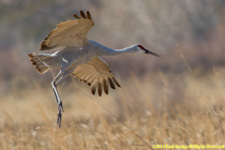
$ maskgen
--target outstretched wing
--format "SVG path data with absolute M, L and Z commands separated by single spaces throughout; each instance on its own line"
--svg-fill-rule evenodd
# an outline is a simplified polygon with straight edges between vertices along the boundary
M 103 88 L 105 93 L 108 94 L 108 90 L 109 84 L 112 89 L 114 89 L 116 88 L 115 84 L 116 85 L 119 87 L 121 87 L 119 83 L 115 78 L 107 64 L 101 58 L 97 57 L 95 57 L 86 63 L 82 64 L 77 67 L 76 68 L 72 74 L 71 72 L 71 75 L 84 82 L 91 86 L 91 90 L 94 96 L 97 88 L 98 92 L 98 95 L 101 96 L 102 92 L 102 88 Z
M 82 46 L 88 41 L 87 38 L 87 34 L 90 29 L 94 24 L 94 23 L 90 14 L 88 10 L 86 16 L 85 14 L 81 9 L 80 13 L 81 17 L 80 17 L 75 14 L 74 15 L 75 18 L 77 18 L 77 20 L 71 20 L 59 23 L 56 28 L 57 29 L 52 30 L 42 43 L 41 46 L 40 50 L 48 50 L 56 47 L 65 46 Z

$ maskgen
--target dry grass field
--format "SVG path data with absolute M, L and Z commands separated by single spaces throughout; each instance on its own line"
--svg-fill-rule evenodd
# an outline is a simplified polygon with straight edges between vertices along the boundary
M 112 150 L 121 149 L 133 149 L 137 150 L 146 149 L 151 149 L 147 146 L 161 145 L 167 144 L 172 145 L 187 145 L 191 144 L 204 145 L 223 145 L 225 140 L 225 126 L 224 122 L 225 116 L 225 95 L 224 91 L 225 85 L 225 72 L 224 68 L 215 68 L 203 76 L 196 71 L 189 71 L 179 74 L 166 74 L 160 71 L 138 78 L 134 75 L 130 75 L 129 79 L 126 80 L 119 78 L 123 87 L 115 91 L 111 90 L 109 95 L 100 98 L 97 96 L 92 96 L 87 86 L 77 81 L 68 82 L 59 87 L 65 110 L 63 114 L 62 127 L 58 128 L 56 124 L 56 118 L 57 110 L 53 93 L 49 84 L 42 86 L 38 82 L 23 80 L 19 82 L 16 80 L 11 82 L 15 88 L 11 92 L 1 97 L 0 106 L 0 150 L 18 150 L 22 149 L 37 150 L 61 150 L 108 149 Z M 18 90 L 17 86 L 21 86 L 22 81 L 24 88 Z M 126 127 L 123 123 L 125 123 L 131 130 Z M 149 144 L 144 144 L 143 140 Z M 142 140 L 135 136 L 138 135 Z

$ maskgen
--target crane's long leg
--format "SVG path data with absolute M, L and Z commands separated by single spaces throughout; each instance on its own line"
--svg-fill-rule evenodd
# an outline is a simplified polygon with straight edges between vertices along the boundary
M 60 71 L 53 81 L 51 83 L 53 90 L 53 91 L 55 95 L 58 109 L 58 114 L 57 123 L 59 127 L 61 126 L 62 114 L 61 112 L 65 110 L 63 110 L 63 105 L 57 90 L 57 86 L 58 84 L 62 79 L 62 75 L 61 71 Z
M 57 123 L 59 127 L 61 126 L 62 114 L 63 110 L 64 112 L 63 107 L 63 105 L 57 90 L 57 86 L 60 82 L 61 81 L 69 75 L 74 69 L 66 69 L 68 70 L 60 71 L 51 83 L 56 99 L 57 104 L 58 108 L 58 114 Z

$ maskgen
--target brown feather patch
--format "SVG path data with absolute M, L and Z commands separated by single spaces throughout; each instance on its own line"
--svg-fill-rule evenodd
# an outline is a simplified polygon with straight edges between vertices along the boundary
M 101 96 L 102 92 L 102 87 L 100 82 L 98 82 L 98 95 Z
M 87 11 L 87 18 L 91 20 L 92 20 L 92 19 L 91 15 L 89 11 Z
M 104 88 L 104 92 L 108 95 L 108 83 L 105 78 L 103 81 Z
M 46 41 L 46 39 L 47 41 L 49 37 L 50 37 L 54 30 L 52 30 L 44 40 L 41 44 L 40 50 L 48 50 L 50 48 L 52 47 L 47 46 Z
M 41 46 L 41 48 L 39 49 L 44 50 L 48 48 L 48 46 L 44 43 L 42 43 Z
M 86 19 L 87 18 L 84 12 L 81 10 L 80 13 L 81 16 Z
M 95 84 L 91 87 L 91 91 L 93 95 L 95 95 L 96 89 L 97 84 Z
M 118 81 L 113 77 L 112 78 L 114 82 L 115 82 L 118 87 L 121 87 Z
M 108 77 L 109 84 L 110 82 L 110 87 L 113 89 L 115 89 L 115 85 L 110 77 L 109 79 Z
M 36 53 L 30 53 L 32 54 L 28 54 L 28 58 L 29 57 L 31 62 L 34 66 L 37 71 L 42 74 L 48 71 L 50 69 L 48 67 L 44 65 L 41 61 L 42 60 L 38 58 Z
M 76 14 L 73 15 L 73 16 L 78 19 L 80 19 L 80 17 Z
M 115 78 L 111 72 L 109 67 L 108 66 L 101 58 L 95 57 L 86 63 L 79 66 L 75 69 L 73 73 L 70 74 L 75 75 L 76 78 L 81 79 L 87 84 L 91 86 L 91 91 L 94 96 L 96 92 L 97 93 L 99 94 L 96 94 L 100 96 L 104 93 L 108 94 L 110 89 L 110 88 L 115 89 L 116 89 L 116 86 L 121 87 L 119 83 Z

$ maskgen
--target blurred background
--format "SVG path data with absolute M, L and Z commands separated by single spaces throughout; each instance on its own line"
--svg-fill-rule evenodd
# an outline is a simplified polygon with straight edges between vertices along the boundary
M 121 118 L 134 115 L 138 118 L 146 116 L 154 120 L 154 113 L 159 118 L 164 118 L 166 114 L 174 119 L 179 114 L 193 114 L 198 119 L 209 120 L 204 115 L 206 110 L 213 114 L 221 111 L 224 117 L 225 83 L 225 0 L 219 0 L 171 0 L 167 1 L 155 0 L 115 0 L 111 1 L 99 0 L 47 0 L 43 1 L 27 0 L 1 0 L 0 5 L 0 100 L 0 109 L 1 113 L 0 126 L 13 125 L 26 121 L 35 122 L 40 125 L 40 120 L 48 120 L 55 125 L 56 113 L 55 99 L 50 84 L 52 77 L 51 73 L 40 75 L 33 67 L 27 55 L 31 52 L 38 51 L 41 43 L 48 34 L 60 22 L 72 19 L 74 13 L 79 14 L 79 10 L 90 11 L 95 24 L 88 34 L 88 38 L 111 48 L 122 48 L 134 44 L 141 44 L 146 48 L 160 55 L 159 59 L 148 55 L 130 54 L 112 57 L 104 57 L 123 87 L 114 91 L 111 89 L 108 97 L 99 98 L 91 95 L 89 87 L 71 78 L 59 86 L 60 93 L 65 105 L 65 116 L 72 113 L 84 115 L 89 111 L 89 115 L 96 111 L 96 103 L 91 103 L 93 98 L 102 103 Z M 212 120 L 212 127 L 216 130 L 202 139 L 207 143 L 215 134 L 224 133 L 224 123 L 219 120 Z M 204 121 L 193 123 L 193 130 L 199 123 L 204 130 Z M 46 110 L 44 117 L 34 115 L 41 111 Z M 158 120 L 157 124 L 152 123 L 151 127 L 158 126 L 162 120 Z M 30 114 L 30 119 L 26 120 L 23 114 Z M 200 135 L 205 132 L 199 129 Z M 54 112 L 50 116 L 48 111 Z M 159 136 L 158 143 L 163 135 Z M 201 138 L 196 135 L 194 139 Z M 197 113 L 203 114 L 197 117 Z M 168 134 L 166 139 L 171 138 Z M 22 114 L 17 113 L 23 110 Z M 162 143 L 166 141 L 162 138 Z M 169 142 L 178 140 L 173 139 Z
M 51 30 L 55 28 L 58 23 L 66 20 L 73 19 L 73 14 L 77 13 L 81 10 L 89 10 L 91 13 L 95 22 L 95 26 L 89 31 L 88 38 L 112 48 L 122 48 L 132 44 L 140 44 L 153 51 L 159 54 L 161 58 L 155 58 L 147 56 L 135 55 L 127 55 L 111 58 L 109 63 L 115 73 L 126 78 L 132 71 L 138 76 L 157 70 L 178 73 L 187 69 L 181 57 L 178 44 L 189 65 L 193 69 L 198 69 L 202 72 L 207 72 L 214 67 L 223 67 L 225 63 L 224 57 L 225 53 L 224 46 L 225 48 L 225 1 L 221 0 L 209 1 L 211 0 L 189 1 L 180 1 L 174 0 L 165 2 L 163 1 L 149 0 L 139 2 L 134 0 L 116 0 L 111 2 L 100 0 L 85 0 L 81 1 L 71 0 L 48 0 L 44 1 L 22 0 L 17 1 L 7 0 L 2 0 L 0 6 L 0 26 L 0 62 L 0 78 L 1 82 L 5 82 L 1 89 L 1 94 L 7 92 L 10 88 L 8 84 L 14 77 L 26 76 L 29 78 L 46 80 L 46 78 L 36 73 L 29 61 L 27 57 L 27 53 L 35 51 L 39 49 L 41 43 Z

